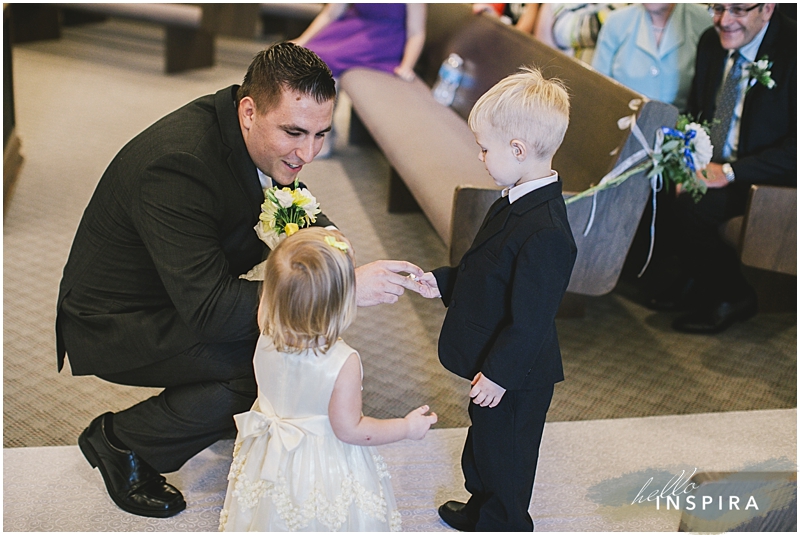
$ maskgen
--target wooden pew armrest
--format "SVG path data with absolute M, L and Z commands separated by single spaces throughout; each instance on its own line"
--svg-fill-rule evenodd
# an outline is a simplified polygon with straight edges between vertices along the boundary
M 788 187 L 761 185 L 753 185 L 750 191 L 747 207 L 743 221 L 739 247 L 742 263 L 748 266 L 797 276 L 797 189 Z
M 453 203 L 450 250 L 450 266 L 457 266 L 463 255 L 470 247 L 489 208 L 501 195 L 501 189 L 492 189 L 481 187 L 460 185 L 455 188 Z

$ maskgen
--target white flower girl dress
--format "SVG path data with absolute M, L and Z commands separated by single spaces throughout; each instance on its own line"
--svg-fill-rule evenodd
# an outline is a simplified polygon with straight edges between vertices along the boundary
M 328 416 L 328 407 L 335 382 L 345 361 L 355 351 L 340 339 L 326 353 L 317 355 L 311 349 L 300 353 L 283 353 L 276 350 L 268 336 L 259 337 L 254 359 L 255 372 L 258 385 L 258 397 L 251 411 L 234 416 L 239 433 L 236 439 L 227 492 L 220 518 L 220 531 L 400 531 L 400 519 L 385 464 L 374 448 L 345 444 L 334 435 Z

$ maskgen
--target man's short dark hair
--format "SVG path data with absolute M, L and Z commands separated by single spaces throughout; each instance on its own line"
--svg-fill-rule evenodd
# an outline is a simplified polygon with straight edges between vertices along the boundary
M 278 106 L 283 90 L 293 91 L 313 97 L 319 104 L 335 98 L 336 94 L 334 79 L 328 66 L 312 51 L 289 42 L 284 42 L 272 46 L 260 52 L 255 56 L 246 73 L 242 84 L 237 93 L 237 102 L 249 95 L 254 100 L 257 110 L 261 113 Z

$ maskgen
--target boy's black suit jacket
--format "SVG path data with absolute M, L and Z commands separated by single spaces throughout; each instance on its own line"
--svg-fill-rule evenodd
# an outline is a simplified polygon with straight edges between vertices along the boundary
M 235 97 L 238 86 L 232 86 L 196 100 L 162 118 L 129 142 L 115 157 L 100 180 L 78 228 L 60 286 L 56 327 L 59 370 L 67 350 L 73 374 L 117 373 L 172 357 L 199 343 L 230 343 L 257 339 L 256 314 L 259 284 L 237 278 L 262 260 L 268 251 L 255 232 L 263 196 L 255 165 L 248 154 L 239 125 Z M 59 322 L 63 315 L 69 315 L 71 337 L 65 342 Z M 331 223 L 321 214 L 316 223 L 324 225 Z
M 551 385 L 564 379 L 555 321 L 556 314 L 569 282 L 577 251 L 568 220 L 560 181 L 530 192 L 510 205 L 506 199 L 499 200 L 507 205 L 486 221 L 457 267 L 443 267 L 433 271 L 447 311 L 439 341 L 439 358 L 445 368 L 460 376 L 471 380 L 480 370 L 488 378 L 508 390 L 528 390 L 544 384 Z

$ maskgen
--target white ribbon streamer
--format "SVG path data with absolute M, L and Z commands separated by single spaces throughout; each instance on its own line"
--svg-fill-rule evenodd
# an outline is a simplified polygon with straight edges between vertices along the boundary
M 650 158 L 654 152 L 660 152 L 663 141 L 663 134 L 659 129 L 657 133 L 656 144 L 653 151 L 649 148 L 646 138 L 636 123 L 635 113 L 634 115 L 624 117 L 618 120 L 618 128 L 623 129 L 630 128 L 632 133 L 643 148 L 627 158 L 616 166 L 599 181 L 599 185 L 606 183 L 616 178 L 640 162 L 646 157 Z M 583 233 L 583 237 L 587 236 L 592 227 L 596 211 L 598 190 L 592 197 L 592 205 L 589 219 Z
M 611 181 L 641 161 L 651 151 L 647 148 L 638 151 L 634 154 L 627 158 L 613 169 L 600 180 L 599 184 L 602 184 Z M 587 236 L 592 227 L 596 210 L 597 198 L 598 192 L 592 195 L 592 206 L 589 220 L 584 231 L 583 236 Z
M 644 273 L 649 265 L 654 250 L 655 232 L 655 227 L 657 203 L 656 201 L 657 193 L 660 192 L 663 187 L 663 178 L 661 172 L 651 177 L 652 203 L 652 212 L 650 232 L 650 242 L 648 255 L 645 264 L 637 276 L 637 277 L 641 277 Z

